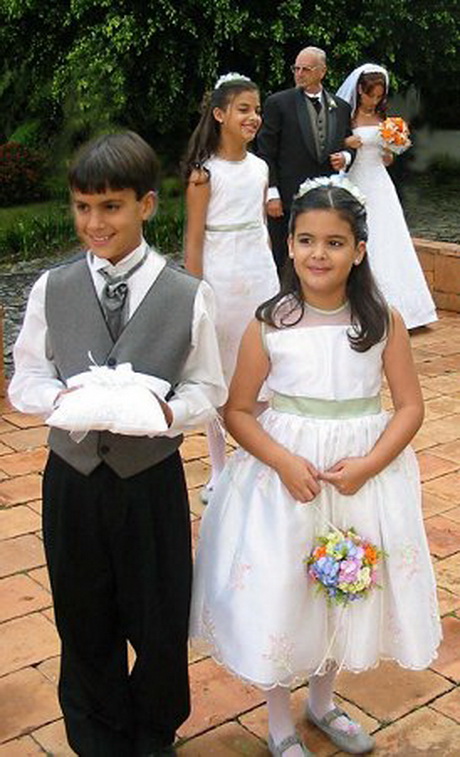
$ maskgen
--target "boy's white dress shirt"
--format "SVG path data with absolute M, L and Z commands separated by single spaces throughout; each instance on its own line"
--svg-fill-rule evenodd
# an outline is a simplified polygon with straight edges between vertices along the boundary
M 201 282 L 196 295 L 193 315 L 191 348 L 183 369 L 180 383 L 176 386 L 174 396 L 168 403 L 173 414 L 172 425 L 163 435 L 175 436 L 188 429 L 204 423 L 212 417 L 216 407 L 221 407 L 227 399 L 227 390 L 223 376 L 214 324 L 215 305 L 213 291 L 205 282 Z M 13 405 L 23 412 L 47 416 L 51 413 L 57 396 L 66 386 L 57 376 L 56 368 L 47 355 L 46 346 L 47 325 L 45 315 L 45 297 L 48 274 L 47 270 L 35 283 L 31 290 L 22 327 L 14 348 L 15 371 L 9 387 L 9 397 Z M 146 260 L 129 279 L 128 318 L 129 320 L 166 264 L 166 260 L 151 247 Z M 143 239 L 142 244 L 116 265 L 87 253 L 87 262 L 97 295 L 100 299 L 105 280 L 97 271 L 106 268 L 113 276 L 125 273 L 141 259 L 148 244 Z M 74 329 L 79 329 L 77 316 Z

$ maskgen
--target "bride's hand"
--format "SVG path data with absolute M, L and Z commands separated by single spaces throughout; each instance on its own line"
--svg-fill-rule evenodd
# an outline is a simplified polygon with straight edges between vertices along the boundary
M 384 149 L 382 159 L 385 166 L 387 166 L 391 165 L 394 159 L 394 156 L 392 152 Z
M 359 136 L 355 135 L 350 135 L 352 136 L 347 137 L 344 142 L 345 146 L 349 148 L 356 149 L 360 148 L 362 145 L 362 140 Z

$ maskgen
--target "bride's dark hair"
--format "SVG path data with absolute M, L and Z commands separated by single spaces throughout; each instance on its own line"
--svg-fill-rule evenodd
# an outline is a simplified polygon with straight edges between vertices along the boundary
M 351 325 L 348 335 L 350 346 L 358 352 L 364 352 L 383 339 L 389 328 L 389 312 L 388 307 L 375 282 L 366 255 L 359 265 L 352 265 L 346 284 L 346 295 L 349 302 L 351 314 Z M 294 197 L 289 223 L 289 234 L 294 235 L 298 216 L 313 210 L 333 210 L 350 225 L 356 244 L 367 241 L 368 232 L 365 208 L 352 194 L 342 187 L 326 186 L 313 189 L 299 197 Z M 305 308 L 305 302 L 301 284 L 292 259 L 288 257 L 284 266 L 279 294 L 257 307 L 256 316 L 258 320 L 278 329 L 296 325 L 302 318 Z
M 356 113 L 361 101 L 361 96 L 359 91 L 360 87 L 366 95 L 371 93 L 375 86 L 380 85 L 383 87 L 383 94 L 381 99 L 376 108 L 376 112 L 382 119 L 386 119 L 387 99 L 387 95 L 388 89 L 385 77 L 381 72 L 373 71 L 375 72 L 362 73 L 359 78 L 357 83 L 356 94 L 357 98 L 356 103 Z

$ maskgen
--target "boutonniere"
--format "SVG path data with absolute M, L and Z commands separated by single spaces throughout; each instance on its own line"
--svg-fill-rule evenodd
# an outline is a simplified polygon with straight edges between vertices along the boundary
M 328 110 L 331 111 L 337 108 L 337 103 L 328 95 L 326 96 L 327 100 Z

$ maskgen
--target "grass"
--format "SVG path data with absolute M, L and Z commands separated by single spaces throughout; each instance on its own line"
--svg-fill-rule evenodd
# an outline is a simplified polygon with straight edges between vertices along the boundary
M 46 214 L 49 212 L 54 212 L 65 207 L 61 201 L 55 200 L 49 200 L 47 201 L 32 203 L 25 205 L 6 207 L 8 208 L 0 208 L 0 234 L 9 229 L 15 226 L 18 221 L 25 220 Z
M 75 247 L 78 243 L 68 205 L 58 200 L 4 208 L 0 208 L 0 263 L 26 261 L 65 252 Z M 174 192 L 166 193 L 161 194 L 158 212 L 153 220 L 145 226 L 145 235 L 148 241 L 159 249 L 162 253 L 177 259 L 181 259 L 182 249 L 184 214 L 183 199 Z

